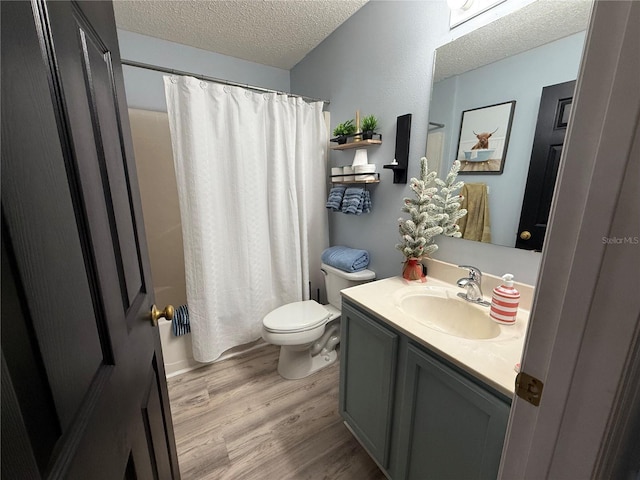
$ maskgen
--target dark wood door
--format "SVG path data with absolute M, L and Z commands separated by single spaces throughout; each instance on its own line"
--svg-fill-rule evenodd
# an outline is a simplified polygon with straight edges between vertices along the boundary
M 2 478 L 155 479 L 180 478 L 159 337 L 148 316 L 153 295 L 113 12 L 111 2 L 33 2 L 3 2 L 1 15 L 2 109 L 2 440 Z
M 565 136 L 567 129 L 575 87 L 575 80 L 543 88 L 529 169 L 516 243 L 517 248 L 540 251 L 543 244 Z

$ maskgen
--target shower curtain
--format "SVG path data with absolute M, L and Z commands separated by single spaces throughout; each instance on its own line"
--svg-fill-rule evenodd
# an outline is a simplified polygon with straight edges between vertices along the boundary
M 257 93 L 241 88 L 200 81 L 191 77 L 168 76 L 164 79 L 179 196 L 184 242 L 187 296 L 192 330 L 194 359 L 201 362 L 213 361 L 229 348 L 260 338 L 263 316 L 280 305 L 309 298 L 309 283 L 314 276 L 313 289 L 318 288 L 321 251 L 328 246 L 328 222 L 324 207 L 326 196 L 326 160 L 327 136 L 321 102 L 308 104 L 301 99 L 282 95 Z

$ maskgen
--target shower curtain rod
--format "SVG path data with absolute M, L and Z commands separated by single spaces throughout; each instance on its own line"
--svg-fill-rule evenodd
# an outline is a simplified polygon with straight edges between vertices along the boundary
M 121 59 L 122 65 L 130 66 L 140 68 L 166 73 L 174 75 L 189 76 L 194 77 L 200 80 L 208 81 L 217 83 L 227 85 L 245 88 L 259 92 L 283 94 L 290 96 L 290 97 L 301 98 L 306 101 L 315 102 L 322 102 L 326 104 L 331 104 L 328 100 L 319 99 L 290 93 L 244 84 L 234 82 L 204 75 L 169 68 L 140 62 L 123 59 Z

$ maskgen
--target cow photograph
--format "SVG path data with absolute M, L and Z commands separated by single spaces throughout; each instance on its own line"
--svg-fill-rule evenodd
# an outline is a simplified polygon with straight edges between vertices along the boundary
M 503 172 L 509 138 L 515 107 L 515 101 L 502 103 L 463 111 L 462 115 L 460 133 L 456 157 L 461 163 L 460 173 L 487 174 L 499 174 Z

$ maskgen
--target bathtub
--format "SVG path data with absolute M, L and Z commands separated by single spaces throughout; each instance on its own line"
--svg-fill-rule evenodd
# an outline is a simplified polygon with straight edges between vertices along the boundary
M 166 377 L 170 378 L 209 364 L 199 362 L 193 359 L 191 333 L 178 337 L 173 336 L 171 322 L 164 319 L 159 319 L 159 328 L 163 352 Z M 226 351 L 217 359 L 213 363 L 234 357 L 262 347 L 268 344 L 260 338 L 253 342 L 246 344 L 234 347 Z
M 193 360 L 191 335 L 187 334 L 179 337 L 175 337 L 172 332 L 172 326 L 171 322 L 164 319 L 160 319 L 158 324 L 163 352 L 165 369 L 167 378 L 192 370 L 201 366 L 206 365 Z

